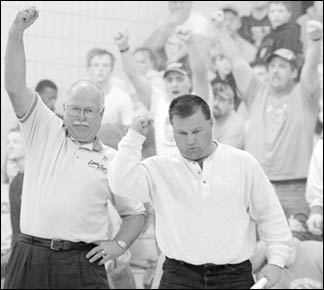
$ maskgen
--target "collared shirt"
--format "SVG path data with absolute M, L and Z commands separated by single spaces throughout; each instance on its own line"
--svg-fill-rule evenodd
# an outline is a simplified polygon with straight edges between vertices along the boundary
M 116 153 L 113 149 L 104 146 L 97 140 L 91 144 L 81 145 L 66 134 L 66 130 L 63 126 L 63 121 L 53 114 L 42 102 L 38 94 L 34 100 L 31 107 L 24 117 L 20 119 L 22 131 L 26 146 L 26 162 L 21 209 L 21 229 L 23 233 L 43 238 L 90 242 L 108 239 L 109 214 L 107 204 L 108 200 L 112 199 L 112 193 L 109 186 L 107 176 L 108 165 Z M 145 211 L 142 205 L 125 199 L 115 198 L 115 204 L 119 214 L 123 216 L 141 214 Z
M 249 152 L 259 161 L 270 180 L 287 180 L 298 179 L 307 177 L 309 164 L 313 148 L 313 137 L 317 118 L 319 110 L 319 106 L 318 102 L 320 94 L 320 87 L 318 81 L 314 80 L 314 90 L 309 91 L 302 81 L 295 86 L 290 93 L 283 97 L 275 104 L 276 97 L 272 96 L 269 84 L 262 84 L 258 80 L 254 79 L 251 83 L 250 87 L 243 99 L 247 107 L 249 114 L 249 128 L 246 135 L 245 144 L 245 149 Z
M 283 266 L 290 253 L 291 234 L 282 209 L 272 186 L 256 160 L 248 153 L 223 144 L 218 144 L 217 150 L 204 161 L 202 170 L 197 162 L 190 161 L 180 156 L 156 156 L 141 161 L 141 146 L 146 138 L 131 129 L 119 144 L 119 149 L 109 168 L 109 178 L 112 189 L 117 194 L 143 201 L 150 201 L 155 209 L 156 217 L 156 236 L 160 249 L 166 256 L 196 265 L 208 263 L 220 264 L 239 263 L 250 258 L 256 247 L 256 224 L 259 226 L 262 238 L 266 241 L 268 248 L 267 256 L 270 263 Z

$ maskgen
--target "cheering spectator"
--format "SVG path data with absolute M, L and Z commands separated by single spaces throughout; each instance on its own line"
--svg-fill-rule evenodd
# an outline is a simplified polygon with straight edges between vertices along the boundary
M 265 36 L 269 34 L 271 30 L 271 25 L 268 16 L 268 7 L 269 1 L 250 1 L 252 6 L 252 10 L 250 15 L 241 17 L 242 24 L 239 31 L 240 35 L 251 43 L 258 49 L 261 43 Z
M 293 51 L 295 55 L 300 56 L 302 53 L 302 44 L 300 40 L 300 26 L 296 23 L 290 21 L 292 14 L 292 1 L 271 1 L 269 5 L 269 9 L 268 16 L 271 23 L 272 31 L 263 40 L 260 46 L 259 50 L 257 54 L 257 58 L 266 59 L 275 51 L 280 48 L 285 48 Z

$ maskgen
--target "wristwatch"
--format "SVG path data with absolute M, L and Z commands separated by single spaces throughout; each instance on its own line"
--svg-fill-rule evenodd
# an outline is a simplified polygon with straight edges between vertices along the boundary
M 116 240 L 117 243 L 125 252 L 127 248 L 127 244 L 123 241 L 121 240 Z

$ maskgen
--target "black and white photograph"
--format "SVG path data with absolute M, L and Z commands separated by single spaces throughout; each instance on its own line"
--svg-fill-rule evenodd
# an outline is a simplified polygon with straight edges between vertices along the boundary
M 1 1 L 1 289 L 323 289 L 323 1 Z

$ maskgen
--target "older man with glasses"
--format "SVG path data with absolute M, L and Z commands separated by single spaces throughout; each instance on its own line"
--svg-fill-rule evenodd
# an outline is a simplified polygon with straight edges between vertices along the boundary
M 21 127 L 26 146 L 26 166 L 21 208 L 21 233 L 20 238 L 13 251 L 8 264 L 6 281 L 4 287 L 8 289 L 75 289 L 109 289 L 104 263 L 121 255 L 134 241 L 141 232 L 144 225 L 144 209 L 142 204 L 113 196 L 108 183 L 107 170 L 109 164 L 116 153 L 113 149 L 104 146 L 96 136 L 101 124 L 104 108 L 104 96 L 99 87 L 91 81 L 79 81 L 73 84 L 69 90 L 63 121 L 54 114 L 45 106 L 40 97 L 26 86 L 25 58 L 23 40 L 24 31 L 38 18 L 38 12 L 33 8 L 28 8 L 19 12 L 10 29 L 5 61 L 5 85 Z M 123 220 L 120 230 L 112 241 L 108 239 L 109 221 L 108 201 L 114 199 L 116 207 Z

